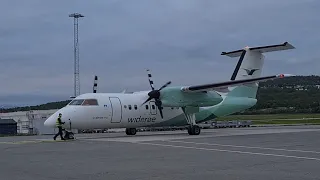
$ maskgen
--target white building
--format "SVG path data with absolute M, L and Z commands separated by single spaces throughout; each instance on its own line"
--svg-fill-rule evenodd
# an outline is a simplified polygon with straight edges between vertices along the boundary
M 0 118 L 5 119 L 12 119 L 16 121 L 17 123 L 17 132 L 21 134 L 52 134 L 56 133 L 56 129 L 52 128 L 45 127 L 44 124 L 45 120 L 51 115 L 55 113 L 58 109 L 55 109 L 51 110 L 38 110 L 24 111 L 5 113 L 0 113 Z

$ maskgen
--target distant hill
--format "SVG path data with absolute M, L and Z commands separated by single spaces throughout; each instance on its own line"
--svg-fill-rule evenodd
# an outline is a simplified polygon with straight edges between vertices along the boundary
M 2 111 L 3 113 L 10 112 L 24 111 L 35 110 L 46 110 L 55 109 L 59 109 L 67 105 L 70 101 L 71 100 L 65 100 L 67 101 L 52 102 L 35 106 L 16 107 L 12 108 L 6 108 L 2 109 Z
M 240 114 L 254 114 L 277 113 L 320 113 L 320 76 L 298 76 L 294 77 L 287 77 L 289 78 L 271 80 L 264 82 L 259 83 L 259 89 L 257 95 L 258 103 L 253 107 Z M 37 106 L 9 108 L 2 110 L 2 112 L 13 112 L 18 111 L 37 110 L 41 110 L 58 109 L 63 107 L 68 104 L 70 100 L 55 102 L 51 102 L 46 104 L 42 104 Z
M 320 76 L 297 76 L 295 77 L 287 77 L 289 78 L 271 80 L 260 83 L 259 88 L 257 95 L 258 102 L 255 106 L 243 113 L 249 114 L 266 113 L 320 113 Z

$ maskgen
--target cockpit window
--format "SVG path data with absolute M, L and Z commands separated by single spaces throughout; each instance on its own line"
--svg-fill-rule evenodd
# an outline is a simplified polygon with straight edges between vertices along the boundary
M 72 100 L 69 104 L 70 105 L 81 105 L 82 104 L 84 100 L 82 99 L 76 99 Z
M 94 105 L 98 105 L 98 103 L 96 99 L 85 99 L 83 103 L 82 102 L 82 106 L 89 106 Z

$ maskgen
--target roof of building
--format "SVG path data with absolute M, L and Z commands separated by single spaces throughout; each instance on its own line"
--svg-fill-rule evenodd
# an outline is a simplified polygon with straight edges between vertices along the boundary
M 25 116 L 28 114 L 26 113 L 35 114 L 52 114 L 59 110 L 60 109 L 52 109 L 50 110 L 39 110 L 23 111 L 12 112 L 4 113 L 0 113 L 0 117 L 5 117 L 3 118 L 10 116 Z
M 17 122 L 12 119 L 0 119 L 0 125 L 4 125 L 13 124 L 17 124 Z

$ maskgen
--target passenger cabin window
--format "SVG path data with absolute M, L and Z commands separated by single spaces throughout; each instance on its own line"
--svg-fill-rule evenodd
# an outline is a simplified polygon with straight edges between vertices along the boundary
M 69 104 L 70 105 L 81 105 L 83 103 L 84 99 L 76 99 L 72 100 Z
M 128 105 L 129 110 L 131 110 L 131 105 Z
M 145 105 L 145 107 L 148 111 L 148 105 Z
M 134 109 L 137 110 L 137 105 L 134 105 Z
M 155 105 L 152 105 L 152 109 L 155 109 Z
M 89 106 L 98 105 L 98 103 L 96 99 L 85 99 L 83 103 L 82 102 L 82 106 Z

